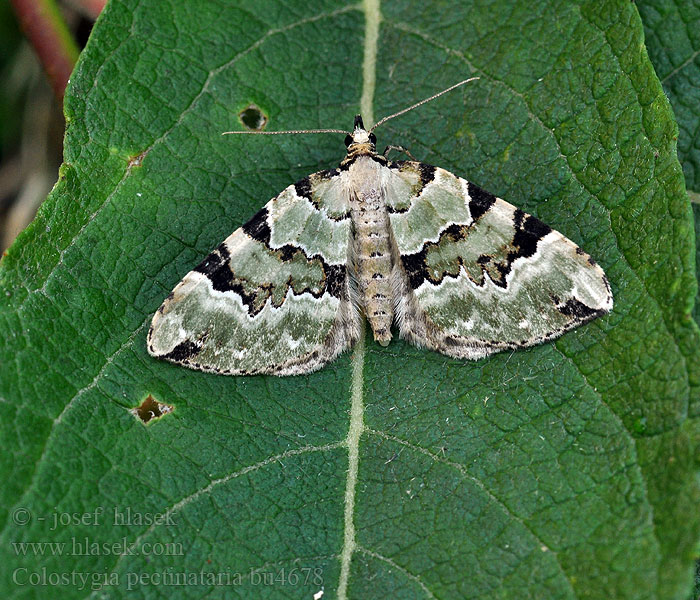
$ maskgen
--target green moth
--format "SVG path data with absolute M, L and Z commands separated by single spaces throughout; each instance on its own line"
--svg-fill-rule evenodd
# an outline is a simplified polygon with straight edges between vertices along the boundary
M 359 114 L 345 141 L 348 152 L 338 167 L 312 174 L 286 188 L 183 278 L 154 315 L 147 342 L 149 354 L 189 367 L 222 374 L 245 375 L 259 374 L 294 375 L 315 371 L 354 345 L 363 332 L 363 318 L 367 319 L 376 341 L 386 346 L 392 338 L 392 325 L 408 342 L 457 358 L 478 359 L 495 352 L 540 344 L 612 310 L 613 300 L 610 286 L 602 269 L 572 241 L 534 217 L 444 169 L 415 161 L 392 161 L 376 151 L 375 128 L 381 124 L 470 80 L 465 81 L 384 119 L 367 131 Z

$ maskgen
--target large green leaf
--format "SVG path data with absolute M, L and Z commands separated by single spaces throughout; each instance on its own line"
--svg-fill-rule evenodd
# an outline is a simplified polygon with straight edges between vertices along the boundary
M 697 201 L 693 201 L 692 205 L 694 217 L 696 240 L 696 268 L 700 268 L 700 196 Z M 699 293 L 694 306 L 693 315 L 697 323 L 700 324 L 700 291 Z
M 698 205 L 700 201 L 700 99 L 697 92 L 700 87 L 700 4 L 697 0 L 678 2 L 670 0 L 639 0 L 638 5 L 643 20 L 649 55 L 670 101 L 679 125 L 678 154 L 684 171 L 686 183 L 696 216 L 696 230 L 700 212 Z M 693 314 L 700 325 L 700 292 L 698 293 Z
M 671 103 L 679 125 L 678 152 L 689 190 L 700 192 L 700 99 L 697 94 L 700 83 L 700 2 L 696 0 L 639 0 L 638 5 L 644 25 L 649 55 Z
M 696 462 L 700 335 L 689 314 L 694 294 L 693 224 L 675 151 L 675 126 L 667 100 L 644 52 L 642 26 L 633 4 L 626 2 L 399 2 L 358 5 L 322 0 L 309 3 L 112 0 L 93 32 L 66 94 L 66 155 L 59 182 L 34 222 L 4 257 L 0 273 L 0 404 L 3 441 L 1 588 L 5 597 L 84 598 L 105 578 L 107 597 L 309 598 L 322 588 L 330 598 L 674 598 L 686 595 L 692 580 L 692 551 L 698 532 Z M 466 364 L 396 342 L 384 350 L 370 340 L 318 373 L 296 378 L 228 378 L 189 371 L 148 357 L 144 341 L 151 315 L 176 282 L 212 248 L 280 189 L 308 173 L 335 165 L 344 152 L 337 136 L 221 137 L 251 102 L 267 113 L 269 129 L 349 126 L 360 107 L 369 122 L 475 73 L 482 78 L 379 129 L 380 143 L 403 144 L 423 160 L 451 169 L 534 213 L 578 243 L 604 265 L 617 301 L 612 314 L 545 346 Z M 128 411 L 150 395 L 175 411 L 145 426 Z M 136 516 L 164 511 L 171 523 L 138 523 Z M 136 552 L 117 556 L 110 543 L 135 544 Z M 71 523 L 53 528 L 53 517 L 76 513 Z M 20 545 L 31 542 L 66 544 L 52 547 Z M 113 522 L 130 509 L 132 522 Z M 85 541 L 102 544 L 85 553 Z

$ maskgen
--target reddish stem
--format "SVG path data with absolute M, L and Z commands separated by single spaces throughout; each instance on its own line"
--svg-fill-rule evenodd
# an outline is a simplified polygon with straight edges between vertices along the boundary
M 19 22 L 37 54 L 49 79 L 57 99 L 62 102 L 65 88 L 78 56 L 79 50 L 68 29 L 56 5 L 53 0 L 10 0 L 18 17 Z

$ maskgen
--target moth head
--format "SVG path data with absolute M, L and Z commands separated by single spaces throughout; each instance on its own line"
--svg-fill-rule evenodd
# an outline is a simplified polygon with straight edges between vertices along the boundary
M 367 131 L 364 127 L 363 121 L 361 115 L 355 115 L 354 128 L 352 133 L 346 136 L 345 140 L 345 144 L 348 149 L 355 144 L 368 145 L 370 146 L 369 150 L 374 151 L 376 144 L 376 136 L 372 133 Z

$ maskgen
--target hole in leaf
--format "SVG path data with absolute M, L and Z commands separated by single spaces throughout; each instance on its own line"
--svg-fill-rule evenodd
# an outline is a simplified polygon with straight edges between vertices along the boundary
M 266 116 L 258 106 L 251 104 L 238 114 L 243 125 L 250 130 L 263 130 L 268 120 Z
M 137 155 L 130 157 L 128 164 L 128 170 L 132 169 L 133 167 L 137 167 L 141 166 L 142 162 L 146 155 L 147 155 L 148 151 L 147 150 L 142 152 Z
M 169 405 L 156 401 L 154 397 L 149 394 L 138 407 L 131 409 L 130 412 L 144 423 L 148 423 L 152 420 L 157 419 L 173 411 L 173 407 Z

